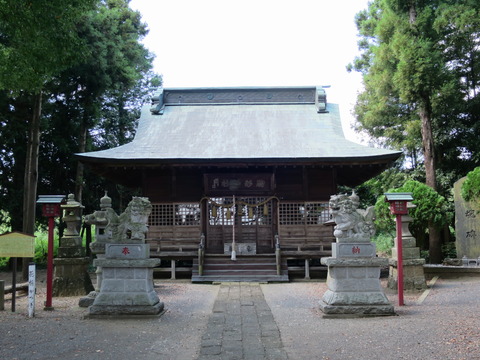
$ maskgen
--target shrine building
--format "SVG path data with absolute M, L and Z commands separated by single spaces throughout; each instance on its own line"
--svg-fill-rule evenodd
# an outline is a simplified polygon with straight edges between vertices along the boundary
M 338 105 L 327 103 L 325 89 L 316 87 L 240 87 L 236 88 L 179 88 L 163 89 L 154 96 L 152 104 L 143 108 L 134 140 L 128 144 L 107 150 L 78 154 L 78 158 L 98 174 L 125 186 L 141 189 L 142 196 L 148 197 L 153 206 L 147 238 L 152 256 L 171 261 L 172 278 L 179 261 L 191 269 L 192 281 L 288 281 L 289 264 L 305 261 L 306 278 L 311 260 L 331 255 L 331 243 L 335 241 L 332 226 L 327 226 L 330 219 L 328 205 L 330 196 L 337 193 L 338 185 L 356 186 L 385 170 L 400 156 L 400 152 L 364 146 L 344 139 Z M 232 244 L 236 255 L 232 256 Z

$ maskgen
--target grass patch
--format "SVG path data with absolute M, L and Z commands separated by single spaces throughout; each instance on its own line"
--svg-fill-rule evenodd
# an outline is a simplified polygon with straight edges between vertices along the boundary
M 381 256 L 386 256 L 390 257 L 392 254 L 392 248 L 394 245 L 394 238 L 391 234 L 385 233 L 377 233 L 372 239 L 372 243 L 373 241 L 376 245 L 376 252 Z

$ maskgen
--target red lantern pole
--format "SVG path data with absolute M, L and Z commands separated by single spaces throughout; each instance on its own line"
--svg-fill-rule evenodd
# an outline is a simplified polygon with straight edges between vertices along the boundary
M 404 298 L 403 294 L 404 290 L 403 277 L 403 252 L 402 231 L 401 214 L 396 214 L 396 223 L 397 245 L 397 280 L 398 298 L 398 302 L 399 306 L 404 306 Z
M 46 298 L 44 310 L 53 310 L 52 303 L 53 278 L 53 263 L 54 241 L 54 217 L 49 215 L 48 225 L 49 229 L 48 230 L 48 245 L 47 264 L 47 268 L 46 291 Z

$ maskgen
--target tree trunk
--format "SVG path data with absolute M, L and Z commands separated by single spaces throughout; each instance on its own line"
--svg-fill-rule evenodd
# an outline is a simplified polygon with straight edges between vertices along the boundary
M 75 198 L 78 202 L 82 203 L 83 190 L 84 180 L 84 165 L 79 160 L 77 163 L 76 173 L 75 190 Z M 86 151 L 87 127 L 83 121 L 80 129 L 79 140 L 79 152 L 82 153 Z
M 432 129 L 431 122 L 431 109 L 430 100 L 427 96 L 423 100 L 419 110 L 419 114 L 421 121 L 421 128 L 423 148 L 424 160 L 426 176 L 426 184 L 435 190 L 437 189 L 436 178 L 436 172 L 434 142 Z
M 436 178 L 436 172 L 435 157 L 434 142 L 431 121 L 432 114 L 430 100 L 429 96 L 425 96 L 419 110 L 419 114 L 421 122 L 422 141 L 423 145 L 424 161 L 426 177 L 426 184 L 435 190 L 437 189 Z M 435 264 L 442 262 L 441 241 L 441 231 L 431 222 L 429 222 L 429 246 L 430 262 Z
M 22 230 L 25 234 L 34 235 L 35 227 L 35 216 L 38 176 L 38 162 L 40 138 L 40 121 L 42 102 L 42 93 L 41 91 L 34 96 L 34 102 L 33 113 L 28 133 L 25 169 L 23 203 L 23 225 Z M 23 259 L 22 273 L 24 281 L 28 279 L 28 265 L 31 259 L 27 258 Z

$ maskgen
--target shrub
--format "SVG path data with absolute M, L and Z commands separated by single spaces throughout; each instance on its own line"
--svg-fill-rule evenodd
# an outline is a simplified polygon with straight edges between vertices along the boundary
M 472 171 L 467 174 L 465 181 L 462 185 L 461 190 L 461 194 L 463 198 L 467 201 L 475 200 L 480 201 L 480 167 L 477 167 Z

